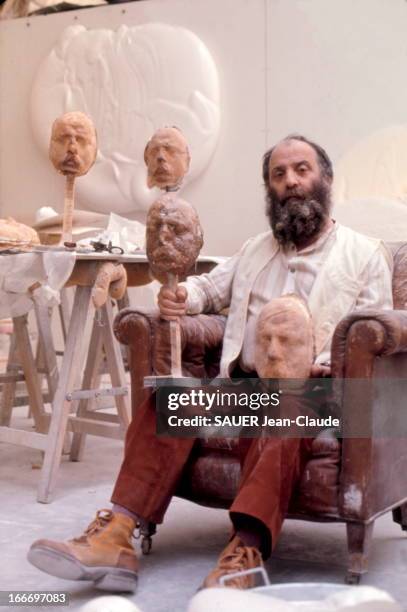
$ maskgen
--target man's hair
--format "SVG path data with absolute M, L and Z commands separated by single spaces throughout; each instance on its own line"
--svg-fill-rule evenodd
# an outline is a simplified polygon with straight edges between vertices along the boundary
M 317 155 L 318 161 L 321 171 L 322 177 L 332 180 L 333 178 L 333 169 L 331 160 L 325 150 L 319 145 L 300 134 L 290 134 L 284 138 L 281 142 L 295 140 L 307 143 L 310 146 L 314 149 Z M 274 150 L 277 145 L 275 145 L 265 153 L 263 157 L 263 165 L 262 169 L 263 179 L 267 188 L 269 181 L 269 164 L 270 158 Z

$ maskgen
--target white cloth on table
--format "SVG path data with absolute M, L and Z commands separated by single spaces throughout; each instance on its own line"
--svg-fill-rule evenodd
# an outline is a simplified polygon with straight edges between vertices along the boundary
M 67 281 L 71 274 L 75 263 L 76 256 L 75 252 L 49 252 L 36 252 L 0 255 L 0 318 L 21 316 L 29 312 L 36 302 L 40 305 L 52 307 L 60 303 L 59 291 Z

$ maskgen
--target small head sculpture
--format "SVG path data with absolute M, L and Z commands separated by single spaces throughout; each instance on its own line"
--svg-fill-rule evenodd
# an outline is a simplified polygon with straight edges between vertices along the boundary
M 157 130 L 148 142 L 145 148 L 144 157 L 148 172 L 147 179 L 147 184 L 149 188 L 156 187 L 169 190 L 176 190 L 181 184 L 183 179 L 189 168 L 190 160 L 189 148 L 186 140 L 182 132 L 177 127 L 165 127 Z
M 166 274 L 170 273 L 183 277 L 193 265 L 203 245 L 203 235 L 198 216 L 194 208 L 187 202 L 169 193 L 164 195 L 153 203 L 149 209 L 146 226 L 146 249 L 151 269 L 155 277 L 166 282 Z
M 314 340 L 313 325 L 311 315 L 305 302 L 299 297 L 293 294 L 289 294 L 274 299 L 264 306 L 259 315 L 256 326 L 255 367 L 260 378 L 281 378 L 304 379 L 309 378 L 314 356 Z
M 97 138 L 95 128 L 90 118 L 85 114 L 81 112 L 68 112 L 56 119 L 53 124 L 52 128 L 49 152 L 49 158 L 58 172 L 66 176 L 81 176 L 87 173 L 94 163 L 96 158 L 97 150 Z

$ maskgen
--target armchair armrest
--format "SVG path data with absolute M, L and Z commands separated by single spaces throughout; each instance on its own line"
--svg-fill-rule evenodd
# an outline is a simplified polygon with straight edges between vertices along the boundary
M 357 311 L 344 318 L 338 325 L 334 333 L 332 344 L 332 371 L 334 377 L 363 377 L 371 372 L 372 362 L 376 356 L 389 355 L 407 351 L 407 310 L 371 310 Z M 357 359 L 359 365 L 355 368 L 355 364 L 351 365 L 352 355 Z M 359 361 L 363 355 L 364 366 Z M 352 343 L 353 347 L 347 346 L 348 342 Z M 348 336 L 351 330 L 353 336 Z
M 390 311 L 368 310 L 354 313 L 343 320 L 336 328 L 332 345 L 332 370 L 337 384 L 337 396 L 340 400 L 344 427 L 340 481 L 339 506 L 341 514 L 348 519 L 369 520 L 390 508 L 407 496 L 407 440 L 396 435 L 405 410 L 397 385 L 380 384 L 380 379 L 407 378 L 407 312 L 402 310 Z M 348 437 L 357 431 L 361 432 L 359 437 Z

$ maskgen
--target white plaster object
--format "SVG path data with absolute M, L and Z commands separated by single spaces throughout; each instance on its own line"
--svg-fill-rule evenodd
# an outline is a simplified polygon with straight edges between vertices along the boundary
M 145 144 L 158 127 L 174 124 L 182 130 L 188 141 L 193 161 L 185 183 L 195 180 L 203 171 L 214 154 L 220 126 L 219 81 L 215 63 L 205 44 L 191 30 L 162 23 L 149 23 L 131 27 L 122 24 L 117 31 L 106 29 L 88 30 L 80 25 L 66 28 L 54 47 L 43 61 L 35 77 L 31 93 L 31 123 L 36 141 L 43 153 L 47 154 L 51 126 L 55 117 L 72 110 L 81 110 L 91 117 L 97 129 L 99 150 L 96 162 L 91 174 L 84 177 L 77 186 L 77 197 L 82 207 L 106 213 L 129 214 L 146 210 L 157 197 L 158 189 L 148 190 L 146 183 L 146 170 L 143 158 Z
M 121 596 L 115 596 L 103 596 L 92 599 L 85 604 L 80 608 L 80 612 L 142 612 L 140 608 L 131 601 Z
M 401 606 L 395 602 L 393 598 L 384 591 L 373 587 L 364 586 L 354 587 L 344 587 L 340 585 L 323 585 L 316 583 L 314 592 L 317 599 L 301 599 L 301 594 L 309 594 L 309 584 L 292 583 L 285 585 L 276 585 L 276 592 L 273 587 L 268 587 L 266 591 L 262 589 L 255 589 L 243 591 L 230 588 L 218 588 L 204 589 L 194 596 L 188 605 L 187 612 L 248 612 L 300 612 L 401 612 Z M 327 597 L 319 598 L 317 589 L 322 586 L 332 586 L 332 592 L 337 587 L 339 591 Z M 281 593 L 282 587 L 286 587 L 287 597 L 274 596 L 274 592 Z

